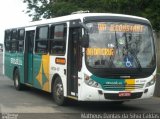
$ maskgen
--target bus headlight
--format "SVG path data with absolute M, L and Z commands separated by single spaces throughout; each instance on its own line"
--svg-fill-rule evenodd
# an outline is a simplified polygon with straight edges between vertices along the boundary
M 146 87 L 148 87 L 152 85 L 156 82 L 156 76 L 154 76 L 153 79 L 146 84 Z
M 97 82 L 91 79 L 88 75 L 84 74 L 84 79 L 86 84 L 89 86 L 97 88 L 101 88 L 101 85 Z

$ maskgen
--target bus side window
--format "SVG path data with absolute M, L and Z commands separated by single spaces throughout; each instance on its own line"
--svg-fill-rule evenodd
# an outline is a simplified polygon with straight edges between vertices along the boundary
M 35 47 L 35 53 L 41 54 L 45 54 L 48 53 L 48 44 L 49 30 L 49 26 L 48 25 L 46 26 L 42 26 L 37 28 L 36 30 L 36 34 Z
M 24 50 L 24 42 L 25 30 L 23 29 L 19 29 L 18 32 L 18 50 L 19 52 L 23 52 Z
M 60 24 L 56 25 L 52 25 L 51 27 L 50 34 L 50 53 L 54 55 L 63 55 L 65 54 L 66 46 L 66 39 L 67 29 L 66 24 Z
M 11 38 L 10 40 L 11 36 L 11 34 L 10 30 L 6 30 L 5 33 L 5 42 L 4 40 L 5 47 L 5 51 L 10 51 L 11 41 L 10 43 Z
M 17 40 L 18 42 L 17 35 L 17 29 L 13 29 L 11 32 L 11 51 L 13 52 L 17 51 Z

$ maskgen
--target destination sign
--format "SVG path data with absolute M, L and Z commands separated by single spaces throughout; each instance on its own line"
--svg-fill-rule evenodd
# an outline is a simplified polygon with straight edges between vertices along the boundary
M 97 56 L 95 55 L 99 56 L 97 55 L 108 56 L 113 56 L 114 54 L 114 49 L 112 48 L 87 48 L 86 51 L 86 55 L 89 56 Z
M 113 32 L 143 32 L 144 30 L 144 26 L 143 25 L 135 24 L 113 24 L 99 23 L 98 26 L 98 30 L 101 31 L 106 31 L 107 30 Z

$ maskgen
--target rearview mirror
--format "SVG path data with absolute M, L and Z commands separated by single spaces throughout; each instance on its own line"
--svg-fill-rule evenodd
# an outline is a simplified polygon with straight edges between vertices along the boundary
M 81 42 L 81 46 L 85 48 L 89 47 L 89 37 L 88 33 L 85 33 L 82 38 Z

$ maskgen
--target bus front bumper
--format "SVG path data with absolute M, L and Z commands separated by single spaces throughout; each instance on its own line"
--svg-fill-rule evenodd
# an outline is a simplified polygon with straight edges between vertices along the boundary
M 155 87 L 155 84 L 150 86 L 149 87 L 136 90 L 130 91 L 108 91 L 92 87 L 91 87 L 87 85 L 82 85 L 84 86 L 81 90 L 82 93 L 79 96 L 78 100 L 85 101 L 125 101 L 139 99 L 149 98 L 153 96 Z M 128 93 L 131 95 L 127 96 L 122 96 L 118 95 L 121 93 Z

